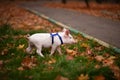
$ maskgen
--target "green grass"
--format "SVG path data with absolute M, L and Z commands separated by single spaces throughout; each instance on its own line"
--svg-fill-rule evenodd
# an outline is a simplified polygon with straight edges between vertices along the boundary
M 79 54 L 86 51 L 86 48 L 82 47 L 81 44 L 84 43 L 88 44 L 95 54 L 102 55 L 105 53 L 110 53 L 110 55 L 115 55 L 120 56 L 119 54 L 113 54 L 115 53 L 112 49 L 104 48 L 104 50 L 100 51 L 98 51 L 94 50 L 95 47 L 100 45 L 92 40 L 87 40 L 87 39 L 80 41 L 76 44 L 70 45 L 61 46 L 63 54 L 62 56 L 58 55 L 57 52 L 51 57 L 48 56 L 49 52 L 49 49 L 44 49 L 43 52 L 45 54 L 45 58 L 42 58 L 36 54 L 29 55 L 24 51 L 27 46 L 27 41 L 24 37 L 22 38 L 14 38 L 14 36 L 25 35 L 29 33 L 30 34 L 36 33 L 39 32 L 48 32 L 44 30 L 32 30 L 27 32 L 23 30 L 16 30 L 12 29 L 10 25 L 4 25 L 0 26 L 0 60 L 3 60 L 3 63 L 1 67 L 0 65 L 0 76 L 1 80 L 40 80 L 53 80 L 59 75 L 69 78 L 69 80 L 76 80 L 79 75 L 80 77 L 80 74 L 88 74 L 90 78 L 90 80 L 94 80 L 94 76 L 96 76 L 102 74 L 106 79 L 107 80 L 117 80 L 114 78 L 114 74 L 112 71 L 109 67 L 102 67 L 98 69 L 95 68 L 96 63 L 101 65 L 101 63 L 100 63 L 95 60 L 90 60 L 89 61 L 88 56 L 77 56 L 72 60 L 67 60 L 66 57 L 67 55 L 65 49 L 67 48 L 72 49 L 77 48 L 79 53 Z M 35 56 L 37 59 L 37 66 L 36 66 L 31 69 L 26 69 L 22 71 L 18 70 L 18 66 L 19 68 L 21 65 L 22 60 L 28 55 L 31 56 Z M 56 60 L 56 62 L 51 64 L 47 64 L 44 62 L 47 62 L 52 58 Z M 120 67 L 120 61 L 119 63 L 120 58 L 119 56 L 116 60 L 116 65 Z M 23 49 L 19 49 L 17 48 L 20 44 L 24 44 L 25 45 Z M 5 55 L 2 55 L 2 51 L 4 51 L 4 49 L 7 49 L 7 51 Z M 73 34 L 74 36 L 78 36 L 80 34 Z M 31 77 L 33 78 L 30 78 Z

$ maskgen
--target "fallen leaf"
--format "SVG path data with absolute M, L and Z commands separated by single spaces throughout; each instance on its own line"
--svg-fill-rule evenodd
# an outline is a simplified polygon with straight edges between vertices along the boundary
M 50 58 L 52 59 L 48 61 L 48 64 L 51 64 L 56 63 L 56 60 L 52 58 Z
M 8 43 L 10 44 L 7 43 L 8 48 L 9 47 L 13 47 L 15 45 L 13 44 L 12 44 Z
M 5 55 L 8 54 L 8 49 L 4 48 L 6 49 L 2 49 L 4 50 L 1 52 L 1 55 Z
M 23 71 L 25 69 L 22 67 L 23 66 L 19 67 L 18 68 L 19 71 Z
M 28 56 L 24 58 L 21 64 L 23 68 L 27 69 L 31 69 L 31 68 L 35 67 L 37 62 L 36 63 L 36 58 L 34 56 L 30 57 L 29 58 Z
M 115 56 L 111 56 L 107 59 L 113 60 L 117 58 Z
M 100 51 L 104 49 L 104 47 L 102 46 L 97 47 L 93 48 L 98 51 Z
M 79 52 L 80 56 L 85 56 L 87 54 L 84 52 L 80 53 Z
M 102 63 L 103 63 L 103 66 L 109 66 L 113 64 L 114 63 L 114 59 L 117 58 L 115 56 L 111 56 L 109 57 L 105 59 L 104 59 Z
M 57 80 L 69 80 L 69 79 L 60 75 L 59 75 L 54 79 Z
M 21 44 L 16 48 L 20 49 L 24 48 L 24 44 Z
M 9 37 L 8 35 L 4 35 L 4 36 L 1 37 L 5 39 Z
M 77 53 L 78 52 L 73 50 L 67 49 L 66 50 L 67 54 L 72 55 L 70 56 L 75 56 Z
M 25 76 L 25 78 L 29 79 L 33 79 L 33 76 Z
M 92 52 L 91 50 L 87 50 L 87 54 L 89 55 L 93 53 Z
M 78 78 L 77 80 L 89 80 L 89 78 L 88 74 L 84 75 L 85 74 L 81 74 Z
M 92 53 L 92 49 L 88 48 L 86 50 L 87 55 L 91 55 Z
M 94 79 L 95 80 L 105 80 L 105 77 L 102 75 L 97 75 L 99 76 L 95 76 Z
M 95 65 L 96 70 L 97 69 L 101 68 L 101 66 L 97 64 L 98 65 Z
M 90 47 L 87 43 L 83 43 L 82 42 L 81 47 L 88 48 Z
M 67 55 L 66 58 L 66 60 L 73 60 L 75 58 L 73 56 Z
M 109 66 L 113 64 L 114 62 L 114 60 L 110 59 L 106 59 L 102 61 L 104 67 L 105 66 Z
M 0 70 L 3 66 L 3 60 L 0 60 Z
M 107 58 L 111 55 L 108 53 L 104 53 L 103 56 Z
M 109 66 L 111 67 L 110 68 L 114 74 L 114 75 L 116 78 L 118 80 L 120 79 L 120 68 L 114 64 Z
M 104 57 L 100 55 L 95 56 L 95 59 L 100 62 L 105 59 L 104 58 Z

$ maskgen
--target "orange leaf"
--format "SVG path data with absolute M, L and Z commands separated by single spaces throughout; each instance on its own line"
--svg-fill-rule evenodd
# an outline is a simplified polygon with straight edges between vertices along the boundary
M 18 68 L 19 71 L 23 71 L 24 69 L 22 66 Z
M 56 60 L 52 58 L 50 58 L 52 59 L 48 61 L 48 64 L 51 64 L 56 63 Z
M 95 76 L 94 79 L 95 80 L 105 80 L 105 77 L 102 75 L 97 75 L 99 76 Z
M 21 45 L 21 44 L 16 48 L 20 49 L 24 48 L 24 44 Z
M 23 67 L 27 69 L 31 69 L 32 67 L 36 66 L 36 58 L 34 57 L 28 57 L 28 56 L 24 58 L 21 64 L 22 66 Z
M 95 68 L 98 69 L 102 66 L 99 65 L 95 65 Z
M 67 55 L 66 58 L 66 60 L 73 60 L 75 58 L 73 56 Z
M 85 74 L 81 74 L 78 78 L 78 80 L 89 80 L 89 78 L 88 74 L 84 75 Z
M 114 62 L 114 60 L 110 59 L 107 59 L 103 60 L 103 66 L 109 66 L 113 64 Z
M 57 80 L 69 80 L 69 79 L 60 75 L 59 75 L 54 79 Z
M 120 68 L 117 66 L 113 64 L 114 65 L 110 65 L 110 68 L 114 74 L 114 75 L 116 78 L 118 80 L 120 79 Z
M 100 62 L 105 59 L 104 58 L 104 57 L 100 55 L 96 56 L 95 55 L 95 59 Z
M 67 54 L 72 55 L 70 56 L 75 56 L 77 53 L 78 52 L 73 50 L 67 49 L 66 50 Z

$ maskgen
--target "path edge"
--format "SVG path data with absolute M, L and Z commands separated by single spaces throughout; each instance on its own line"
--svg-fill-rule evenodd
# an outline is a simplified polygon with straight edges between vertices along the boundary
M 82 36 L 88 39 L 95 40 L 93 41 L 97 42 L 102 45 L 108 48 L 110 48 L 114 50 L 115 52 L 120 53 L 120 49 L 108 43 L 96 38 L 84 33 L 79 31 L 75 29 L 60 22 L 56 21 L 56 20 L 49 17 L 45 15 L 34 10 L 29 9 L 31 8 L 24 7 L 24 9 L 28 10 L 28 11 L 33 13 L 44 19 L 45 19 L 49 21 L 52 23 L 64 28 L 66 28 L 75 33 L 81 33 L 79 34 L 84 35 Z

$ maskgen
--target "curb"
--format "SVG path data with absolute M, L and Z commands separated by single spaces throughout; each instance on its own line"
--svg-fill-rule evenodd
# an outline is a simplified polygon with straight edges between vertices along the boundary
M 68 28 L 69 30 L 75 33 L 79 33 L 85 37 L 85 38 L 90 39 L 91 39 L 106 47 L 109 48 L 113 49 L 115 52 L 120 53 L 120 49 L 114 46 L 112 46 L 112 45 L 105 42 L 96 38 L 84 33 L 72 28 L 71 27 L 57 21 L 48 17 L 49 16 L 45 16 L 45 15 L 38 12 L 34 10 L 32 10 L 29 8 L 24 8 L 30 12 L 34 13 L 35 14 L 36 14 L 44 19 L 48 20 L 48 21 L 52 22 L 52 23 L 64 28 Z

